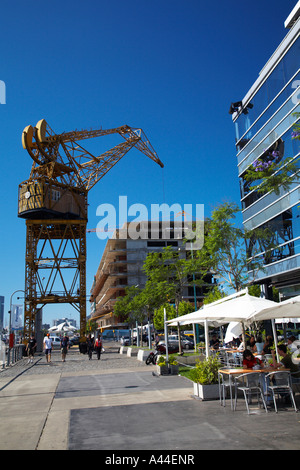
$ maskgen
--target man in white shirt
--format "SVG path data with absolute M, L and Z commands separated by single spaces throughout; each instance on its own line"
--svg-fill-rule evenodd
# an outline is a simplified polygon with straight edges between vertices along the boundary
M 44 347 L 46 358 L 46 360 L 49 364 L 51 361 L 52 343 L 52 338 L 51 340 L 50 335 L 48 332 L 47 336 L 45 336 L 43 343 L 44 343 Z

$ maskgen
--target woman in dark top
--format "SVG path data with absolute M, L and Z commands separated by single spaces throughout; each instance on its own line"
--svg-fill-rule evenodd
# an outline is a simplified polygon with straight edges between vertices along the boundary
M 263 349 L 263 354 L 271 354 L 271 349 L 273 345 L 273 338 L 271 336 L 267 336 Z

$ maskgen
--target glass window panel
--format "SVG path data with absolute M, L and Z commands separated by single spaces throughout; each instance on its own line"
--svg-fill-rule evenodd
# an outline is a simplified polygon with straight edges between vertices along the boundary
M 238 156 L 238 163 L 240 163 L 252 150 L 276 125 L 280 121 L 296 106 L 292 99 L 289 99 L 278 111 L 265 125 L 255 136 L 248 144 Z M 298 92 L 294 90 L 295 94 Z M 248 137 L 248 132 L 247 135 Z
M 262 238 L 253 239 L 247 242 L 247 252 L 249 257 L 261 252 L 264 258 L 264 263 L 268 264 L 294 255 L 300 253 L 300 208 L 297 204 L 261 226 L 262 229 L 268 229 L 271 234 L 271 239 L 267 242 L 261 239 Z M 271 250 L 266 250 L 270 246 L 269 242 L 275 247 Z
M 251 183 L 245 181 L 242 176 L 240 179 L 241 190 L 242 208 L 243 210 L 247 208 L 263 196 L 262 194 L 258 194 L 255 190 L 251 192 L 250 186 L 260 183 L 258 181 Z M 291 129 L 282 136 L 283 145 L 281 145 L 281 149 L 283 150 L 282 159 L 283 160 L 288 157 L 295 157 L 299 155 L 300 149 L 300 139 L 292 139 L 291 133 Z M 271 203 L 272 202 L 268 200 L 268 203 L 264 201 L 263 206 Z M 258 212 L 260 210 L 257 206 L 254 210 L 254 212 Z M 249 197 L 245 198 L 249 192 Z M 274 193 L 271 198 L 274 199 Z M 252 215 L 247 215 L 246 219 L 247 218 Z M 281 196 L 276 196 L 277 198 Z M 269 195 L 268 199 L 270 199 Z
M 257 119 L 280 91 L 299 70 L 300 42 L 300 36 L 287 52 L 283 58 L 276 67 L 251 100 L 254 108 L 246 110 L 249 112 L 246 115 L 242 113 L 235 122 L 237 123 L 238 131 L 237 133 L 240 139 L 249 128 Z M 255 134 L 256 130 L 254 129 L 251 135 Z M 269 112 L 266 121 L 271 115 Z M 287 90 L 287 95 L 290 95 L 289 90 Z M 285 98 L 283 95 L 281 103 Z
M 293 76 L 299 67 L 300 47 L 300 38 L 298 38 L 293 45 L 285 55 L 283 58 L 283 63 L 285 71 L 285 76 L 289 78 Z
M 266 85 L 268 92 L 268 98 L 269 104 L 274 98 L 286 84 L 288 80 L 285 79 L 284 67 L 283 66 L 283 61 L 280 61 L 279 63 L 266 81 Z
M 237 152 L 241 151 L 251 139 L 264 125 L 267 122 L 289 97 L 292 93 L 300 93 L 295 91 L 295 89 L 291 87 L 291 84 L 289 84 L 276 99 L 266 110 L 263 114 L 243 137 L 237 145 Z M 238 126 L 235 122 L 236 132 L 236 141 L 238 141 L 241 136 L 238 132 Z M 300 71 L 294 78 L 293 80 L 300 80 Z M 290 107 L 292 107 L 293 102 L 291 102 Z M 256 141 L 258 136 L 255 136 Z M 286 103 L 284 106 L 286 107 Z
M 285 119 L 278 124 L 278 126 L 273 129 L 260 143 L 238 166 L 240 176 L 245 171 L 248 166 L 263 154 L 292 126 L 293 126 L 295 122 L 299 121 L 299 117 L 292 114 L 289 114 Z M 293 113 L 300 112 L 300 105 L 297 105 L 293 111 Z

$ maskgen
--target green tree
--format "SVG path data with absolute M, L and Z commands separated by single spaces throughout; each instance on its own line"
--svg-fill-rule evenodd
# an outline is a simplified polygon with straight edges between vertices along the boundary
M 86 326 L 86 332 L 87 334 L 91 334 L 92 332 L 96 331 L 96 330 L 98 326 L 95 320 L 91 319 L 87 321 Z
M 183 286 L 187 284 L 187 264 L 185 259 L 179 256 L 179 252 L 170 247 L 166 247 L 160 252 L 153 252 L 148 254 L 144 264 L 143 269 L 147 276 L 147 287 L 150 294 L 156 301 L 156 303 L 161 305 L 171 301 L 175 304 L 176 311 L 178 314 L 178 307 L 179 303 L 182 299 Z
M 197 268 L 203 275 L 208 272 L 214 272 L 219 279 L 221 283 L 235 291 L 239 291 L 249 284 L 248 271 L 252 270 L 254 274 L 260 269 L 262 269 L 263 259 L 255 257 L 259 251 L 252 240 L 259 238 L 264 240 L 266 251 L 270 250 L 273 246 L 271 242 L 272 237 L 267 230 L 253 230 L 249 231 L 239 227 L 237 218 L 240 212 L 239 207 L 234 203 L 223 203 L 212 211 L 211 219 L 207 219 L 205 223 L 205 236 L 203 248 L 194 255 L 197 261 Z M 251 254 L 249 248 L 251 245 Z
M 137 321 L 140 322 L 143 320 L 143 307 L 142 300 L 140 295 L 142 290 L 134 286 L 130 286 L 125 289 L 126 295 L 118 298 L 114 306 L 114 315 L 119 317 L 126 318 L 129 323 L 133 323 Z
M 191 313 L 195 311 L 195 306 L 189 302 L 185 301 L 181 301 L 179 304 L 178 308 L 178 312 L 179 316 L 185 315 Z
M 278 196 L 279 192 L 282 187 L 285 191 L 289 191 L 291 185 L 294 181 L 298 181 L 300 177 L 298 165 L 298 159 L 295 160 L 289 157 L 279 162 L 280 163 L 273 162 L 262 157 L 263 158 L 258 159 L 249 167 L 243 178 L 251 184 L 249 188 L 251 191 L 255 190 L 260 194 L 265 194 L 274 191 Z
M 221 299 L 222 298 L 226 296 L 224 292 L 220 290 L 217 286 L 214 286 L 204 298 L 204 302 L 202 302 L 206 305 Z
M 167 320 L 170 320 L 176 317 L 176 312 L 175 308 L 171 305 L 167 303 L 165 303 L 158 308 L 154 311 L 153 322 L 154 326 L 156 330 L 164 330 L 164 311 L 166 308 L 166 314 Z
M 225 203 L 214 209 L 212 213 L 211 219 L 206 222 L 206 235 L 203 249 L 197 253 L 198 257 L 205 264 L 207 262 L 205 271 L 212 270 L 216 272 L 220 279 L 236 291 L 242 289 L 247 281 L 247 260 L 245 254 L 245 236 L 243 230 L 236 225 L 236 216 L 240 210 L 235 203 Z

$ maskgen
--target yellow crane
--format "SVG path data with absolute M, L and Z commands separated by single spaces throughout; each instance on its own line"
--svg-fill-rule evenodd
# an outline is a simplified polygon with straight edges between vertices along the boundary
M 24 338 L 26 343 L 31 333 L 37 329 L 35 325 L 38 311 L 45 305 L 51 303 L 69 303 L 80 312 L 80 337 L 85 338 L 86 322 L 86 229 L 88 214 L 87 194 L 90 189 L 131 149 L 135 147 L 162 167 L 163 165 L 142 129 L 126 125 L 112 129 L 78 130 L 56 134 L 43 118 L 34 127 L 30 125 L 25 128 L 22 134 L 22 144 L 33 160 L 30 177 L 19 185 L 18 216 L 26 220 L 25 288 L 24 325 Z M 81 141 L 112 134 L 117 134 L 122 137 L 123 141 L 100 155 L 96 156 L 82 146 Z

